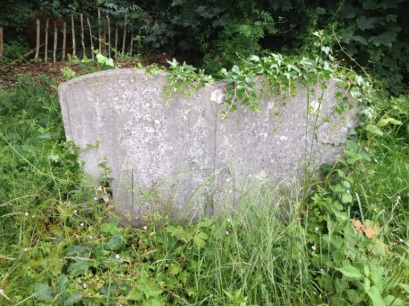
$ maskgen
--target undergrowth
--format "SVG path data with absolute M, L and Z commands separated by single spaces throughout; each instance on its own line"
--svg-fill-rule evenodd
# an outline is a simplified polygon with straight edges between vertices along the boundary
M 244 191 L 236 211 L 206 218 L 196 222 L 176 223 L 163 215 L 138 229 L 121 223 L 103 197 L 81 171 L 81 162 L 77 160 L 78 150 L 73 144 L 65 141 L 55 87 L 49 79 L 42 77 L 33 81 L 29 76 L 23 76 L 16 87 L 0 94 L 0 165 L 2 180 L 0 187 L 0 305 L 311 305 L 404 305 L 409 303 L 408 225 L 409 185 L 409 117 L 409 99 L 405 96 L 389 98 L 374 95 L 361 113 L 363 125 L 358 128 L 359 138 L 348 140 L 345 149 L 345 158 L 335 165 L 322 165 L 324 177 L 322 183 L 301 190 L 294 186 L 290 193 L 284 194 L 277 189 L 255 188 Z M 353 74 L 346 84 L 357 77 Z

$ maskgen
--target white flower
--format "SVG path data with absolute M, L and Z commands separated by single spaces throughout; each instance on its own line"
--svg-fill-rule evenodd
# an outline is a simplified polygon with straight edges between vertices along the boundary
M 89 239 L 92 240 L 93 240 L 93 236 L 89 236 Z
M 94 197 L 93 199 L 94 201 L 98 201 L 98 197 Z
M 28 248 L 24 248 L 24 252 L 28 252 L 29 249 Z
M 314 230 L 316 233 L 319 231 L 319 227 L 315 227 Z
M 78 212 L 76 209 L 72 212 L 75 214 L 79 213 Z
M 85 283 L 82 285 L 83 289 L 86 289 L 87 288 L 87 284 Z
M 29 216 L 29 212 L 25 212 L 24 216 L 25 214 L 25 216 Z
M 227 229 L 225 232 L 226 235 L 229 235 L 230 233 Z
M 118 261 L 120 259 L 120 255 L 118 254 L 116 254 L 115 257 Z
M 83 222 L 81 222 L 80 225 L 82 227 L 84 227 L 85 223 Z
M 317 250 L 317 247 L 314 245 L 312 245 L 311 248 L 314 252 L 315 251 Z
M 321 273 L 325 273 L 325 269 L 323 268 L 322 268 L 318 271 Z
M 147 230 L 147 226 L 144 226 L 143 229 L 146 230 Z

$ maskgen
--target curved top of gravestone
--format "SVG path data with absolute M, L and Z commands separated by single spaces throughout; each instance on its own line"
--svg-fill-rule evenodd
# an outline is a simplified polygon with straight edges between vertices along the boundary
M 341 145 L 346 141 L 348 129 L 356 125 L 356 107 L 340 115 L 334 110 L 342 101 L 333 97 L 339 89 L 333 80 L 329 81 L 325 90 L 318 85 L 310 85 L 315 88 L 313 96 L 307 88 L 298 85 L 297 96 L 286 98 L 263 96 L 260 101 L 261 112 L 256 114 L 243 105 L 229 115 L 229 119 L 224 119 L 220 111 L 228 109 L 223 102 L 226 86 L 223 82 L 206 85 L 190 96 L 175 94 L 170 98 L 165 95 L 163 89 L 167 82 L 166 74 L 148 75 L 144 70 L 118 69 L 85 75 L 60 85 L 59 93 L 66 136 L 82 148 L 99 143 L 97 148 L 85 150 L 80 156 L 85 160 L 85 170 L 97 179 L 101 170 L 99 164 L 106 158 L 108 166 L 112 169 L 113 185 L 121 205 L 120 212 L 131 211 L 130 193 L 133 201 L 140 196 L 142 189 L 152 190 L 161 185 L 161 199 L 168 197 L 178 209 L 198 194 L 197 190 L 201 188 L 206 191 L 206 198 L 233 188 L 239 188 L 241 181 L 267 176 L 282 179 L 294 177 L 294 173 L 308 164 L 313 169 L 323 162 L 332 163 L 342 154 Z

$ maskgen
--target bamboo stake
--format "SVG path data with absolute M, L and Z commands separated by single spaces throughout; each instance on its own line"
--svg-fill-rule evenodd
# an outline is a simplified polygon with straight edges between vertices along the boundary
M 131 34 L 130 50 L 130 54 L 132 57 L 133 51 L 133 47 L 134 33 Z
M 48 61 L 48 34 L 49 24 L 49 20 L 47 17 L 46 21 L 45 34 L 45 42 L 44 53 L 45 51 L 44 58 L 44 62 L 47 63 Z
M 4 51 L 3 42 L 3 27 L 0 27 L 0 58 L 3 54 L 3 49 Z
M 116 24 L 115 35 L 115 51 L 117 55 L 118 52 L 118 39 L 119 33 L 118 28 L 118 24 Z
M 88 17 L 87 16 L 87 21 L 90 37 L 91 51 L 91 55 L 93 61 L 94 59 L 94 50 L 93 39 L 91 25 Z
M 127 14 L 125 14 L 124 23 L 123 37 L 122 48 L 122 54 L 125 54 L 125 50 L 126 36 L 126 28 L 127 18 Z
M 106 15 L 107 23 L 108 39 L 108 57 L 111 58 L 111 32 L 110 23 L 110 19 L 108 15 Z
M 57 50 L 58 38 L 57 25 L 55 21 L 54 23 L 54 38 L 53 55 L 53 63 L 56 63 L 56 56 Z
M 140 54 L 141 44 L 141 30 L 139 27 L 138 34 L 138 55 Z
M 84 26 L 83 19 L 83 15 L 81 12 L 80 16 L 81 30 L 81 41 L 83 57 L 84 59 L 86 56 L 86 52 L 84 38 Z
M 75 33 L 74 22 L 74 18 L 72 14 L 71 17 L 71 24 L 72 40 L 72 56 L 75 57 L 76 55 L 76 48 Z
M 35 59 L 38 59 L 39 55 L 40 43 L 40 21 L 38 18 L 36 21 L 36 44 L 35 55 Z
M 100 53 L 101 51 L 102 44 L 101 31 L 101 16 L 100 9 L 98 9 L 98 34 L 99 48 Z
M 66 30 L 66 23 L 64 20 L 63 27 L 63 35 L 62 52 L 62 61 L 65 61 L 66 53 L 66 33 L 67 35 Z

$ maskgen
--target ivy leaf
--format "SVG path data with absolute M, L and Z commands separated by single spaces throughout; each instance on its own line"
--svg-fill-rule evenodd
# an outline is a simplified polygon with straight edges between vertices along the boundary
M 342 274 L 348 277 L 353 278 L 358 278 L 358 279 L 363 277 L 363 276 L 360 271 L 356 268 L 350 265 L 348 266 L 347 266 L 337 269 L 336 270 L 340 271 Z
M 205 242 L 208 237 L 208 235 L 202 232 L 199 232 L 194 238 L 194 242 L 198 248 L 203 248 L 205 246 Z
M 34 289 L 34 294 L 39 301 L 46 302 L 51 302 L 53 299 L 51 289 L 48 284 L 36 284 L 35 288 Z
M 371 18 L 371 17 L 368 18 L 364 16 L 361 16 L 356 19 L 357 26 L 362 30 L 366 30 L 375 28 L 374 27 L 374 23 L 376 20 L 375 18 Z

